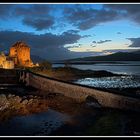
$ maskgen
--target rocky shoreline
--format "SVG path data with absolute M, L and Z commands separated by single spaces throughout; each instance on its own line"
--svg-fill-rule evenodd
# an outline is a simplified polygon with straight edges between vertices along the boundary
M 10 117 L 12 117 L 14 115 L 26 115 L 34 113 L 43 112 L 41 111 L 46 111 L 48 108 L 48 103 L 42 98 L 37 96 L 31 95 L 24 96 L 22 97 L 12 94 L 4 95 L 6 94 L 1 94 L 0 97 L 0 115 L 1 113 L 0 121 L 2 121 L 9 118 Z
M 82 104 L 78 103 L 74 100 L 70 98 L 64 96 L 60 94 L 54 93 L 45 93 L 45 95 L 44 96 L 44 91 L 36 90 L 38 89 L 33 89 L 33 91 L 29 88 L 21 89 L 23 88 L 12 88 L 14 89 L 10 89 L 3 91 L 1 91 L 0 98 L 0 122 L 5 121 L 9 119 L 14 116 L 21 116 L 39 113 L 42 112 L 47 112 L 49 108 L 51 108 L 62 113 L 64 112 L 67 114 L 77 114 L 77 108 L 81 110 L 84 110 Z

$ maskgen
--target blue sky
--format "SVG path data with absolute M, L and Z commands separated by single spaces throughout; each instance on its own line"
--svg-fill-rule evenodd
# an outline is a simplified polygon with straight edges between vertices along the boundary
M 139 49 L 140 37 L 140 5 L 138 4 L 87 4 L 7 4 L 0 4 L 0 37 L 1 35 L 0 44 L 0 50 L 4 50 L 8 51 L 11 45 L 17 41 L 21 40 L 25 42 L 31 46 L 32 54 L 40 56 L 47 59 L 54 59 L 52 60 L 89 56 L 104 55 L 109 54 L 120 51 L 133 51 Z

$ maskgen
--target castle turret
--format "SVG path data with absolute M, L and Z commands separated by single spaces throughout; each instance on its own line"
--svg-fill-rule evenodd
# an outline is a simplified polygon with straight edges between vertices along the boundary
M 29 67 L 32 67 L 33 65 L 32 61 L 30 57 L 30 48 L 26 43 L 19 41 L 21 42 L 17 42 L 10 48 L 10 52 L 9 55 L 12 59 L 13 58 L 15 64 L 17 65 Z

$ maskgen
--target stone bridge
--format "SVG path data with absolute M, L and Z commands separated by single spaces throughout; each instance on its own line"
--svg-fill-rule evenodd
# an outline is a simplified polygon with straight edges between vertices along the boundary
M 31 86 L 42 90 L 47 91 L 46 94 L 49 92 L 52 93 L 59 93 L 64 95 L 65 96 L 75 99 L 80 102 L 84 101 L 88 98 L 91 97 L 97 101 L 102 107 L 107 107 L 111 108 L 124 109 L 129 110 L 140 111 L 140 100 L 136 98 L 132 97 L 128 97 L 126 96 L 120 95 L 106 91 L 101 90 L 87 86 L 71 83 L 58 80 L 44 76 L 28 71 L 19 71 L 19 82 L 23 83 L 27 86 Z

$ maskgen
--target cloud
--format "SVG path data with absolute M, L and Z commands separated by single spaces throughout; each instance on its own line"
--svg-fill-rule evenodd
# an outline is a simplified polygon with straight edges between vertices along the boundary
M 109 9 L 119 11 L 121 15 L 123 13 L 124 16 L 122 16 L 126 19 L 128 19 L 137 23 L 140 24 L 140 4 L 105 4 L 104 7 Z
M 53 59 L 57 59 L 69 57 L 72 57 L 72 55 L 70 51 L 68 49 L 64 48 L 64 45 L 70 44 L 77 43 L 77 41 L 81 38 L 83 38 L 78 34 L 70 33 L 69 31 L 65 32 L 61 33 L 63 34 L 58 35 L 50 33 L 43 34 L 39 35 L 34 34 L 25 32 L 13 31 L 0 31 L 0 37 L 1 35 L 0 42 L 1 50 L 6 49 L 4 50 L 8 50 L 11 46 L 13 44 L 18 41 L 23 41 L 27 43 L 33 49 L 31 49 L 32 51 L 31 52 L 39 56 L 41 56 L 45 58 Z
M 92 36 L 91 35 L 84 35 L 83 38 L 87 38 Z
M 13 13 L 12 8 L 15 6 L 8 4 L 0 4 L 0 19 L 5 19 L 10 17 L 11 15 L 12 17 L 12 11 Z
M 92 47 L 96 47 L 96 45 L 91 44 L 90 46 Z
M 79 30 L 69 30 L 69 33 L 79 33 Z
M 92 41 L 92 43 L 96 43 L 96 41 Z
M 118 12 L 117 12 L 113 10 L 108 10 L 110 11 L 103 9 L 98 10 L 96 9 L 91 8 L 89 9 L 84 9 L 80 7 L 76 8 L 69 8 L 68 10 L 68 8 L 64 10 L 65 16 L 70 23 L 71 23 L 78 28 L 82 30 L 86 30 L 98 25 L 98 24 L 107 22 L 111 21 L 116 20 L 119 18 L 122 18 L 119 16 L 118 18 Z
M 28 18 L 24 18 L 23 21 L 24 24 L 32 27 L 39 31 L 40 30 L 47 29 L 52 27 L 54 23 L 54 20 L 52 19 L 43 19 L 37 18 L 39 19 Z
M 112 41 L 113 40 L 101 40 L 97 42 L 97 44 L 101 44 Z
M 130 20 L 136 23 L 140 24 L 140 4 L 104 4 L 102 8 L 98 10 L 98 9 L 91 8 L 85 9 L 79 6 L 80 7 L 74 8 L 76 7 L 70 8 L 68 8 L 64 10 L 65 14 L 65 16 L 70 23 L 71 23 L 78 28 L 82 30 L 86 30 L 94 27 L 100 24 L 108 22 L 113 21 L 124 19 Z
M 22 19 L 23 24 L 24 24 L 33 28 L 34 28 L 39 31 L 40 30 L 47 29 L 51 28 L 54 24 L 55 22 L 54 17 L 50 15 L 50 11 L 52 10 L 49 5 L 32 5 L 28 7 L 17 7 L 15 10 L 15 15 L 19 16 L 23 16 L 23 21 Z
M 62 7 L 57 5 L 41 4 L 31 4 L 27 5 L 23 4 L 22 5 L 16 4 L 1 4 L 0 7 L 0 19 L 12 17 L 21 19 L 23 23 L 37 30 L 42 30 L 47 29 L 58 26 L 57 21 L 58 21 L 56 15 L 52 13 L 56 10 L 58 10 L 61 14 L 59 16 L 61 15 L 62 22 L 61 21 L 61 20 L 58 22 L 62 23 L 63 21 L 64 20 L 66 24 L 69 23 L 75 27 L 81 30 L 85 30 L 89 29 L 106 22 L 114 21 L 122 19 L 128 19 L 137 23 L 140 24 L 140 4 L 104 4 L 101 9 L 94 9 L 94 5 L 91 5 L 90 8 L 85 8 L 81 5 L 63 6 Z
M 123 34 L 121 32 L 117 32 L 117 34 Z
M 99 41 L 92 41 L 93 44 L 102 44 L 107 42 L 111 42 L 113 40 L 101 40 Z M 93 47 L 96 47 L 96 45 L 93 45 Z M 91 45 L 92 47 L 92 44 Z
M 68 46 L 66 47 L 67 49 L 72 48 L 79 48 L 81 46 L 76 45 L 78 46 L 74 45 L 72 46 Z
M 52 6 L 45 4 L 33 4 L 29 5 L 25 5 L 27 6 L 23 5 L 16 5 L 15 11 L 15 15 L 18 16 L 23 16 L 34 17 L 32 16 L 43 17 L 50 16 L 50 14 L 49 14 L 52 9 Z
M 30 5 L 26 5 L 26 7 L 23 3 L 23 5 L 18 5 L 16 4 L 12 5 L 8 4 L 10 5 L 4 4 L 3 6 L 1 3 L 0 8 L 0 18 L 3 19 L 1 18 L 9 19 L 9 15 L 10 16 L 13 18 L 20 18 L 22 20 L 23 24 L 24 24 L 33 28 L 37 30 L 41 30 L 46 29 L 53 27 L 54 23 L 55 25 L 55 20 L 53 16 L 50 13 L 52 9 L 53 11 L 53 5 L 51 8 L 50 5 L 42 5 L 44 4 L 40 5 L 41 4 L 37 5 L 33 5 L 35 4 Z
M 140 38 L 126 38 L 131 41 L 132 44 L 127 47 L 140 47 Z

